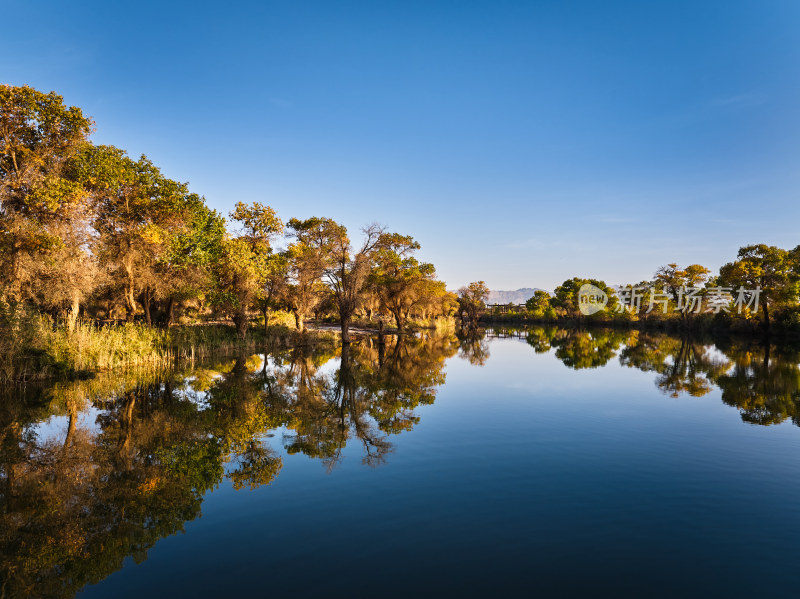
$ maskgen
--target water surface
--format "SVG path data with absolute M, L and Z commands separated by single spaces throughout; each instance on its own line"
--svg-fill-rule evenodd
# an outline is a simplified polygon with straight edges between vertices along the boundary
M 795 596 L 800 580 L 795 554 L 800 541 L 800 354 L 793 348 L 739 341 L 711 341 L 616 331 L 571 331 L 539 327 L 523 333 L 390 339 L 384 349 L 365 339 L 348 350 L 300 348 L 232 358 L 164 374 L 111 376 L 18 392 L 4 401 L 0 421 L 0 552 L 4 596 L 102 597 L 267 595 L 484 596 L 507 592 L 569 596 Z

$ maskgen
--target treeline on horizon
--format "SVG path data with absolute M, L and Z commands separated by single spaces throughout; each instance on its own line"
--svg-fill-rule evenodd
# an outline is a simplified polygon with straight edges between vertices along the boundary
M 282 220 L 271 207 L 260 203 L 237 203 L 228 220 L 207 205 L 204 197 L 189 191 L 187 184 L 168 179 L 145 155 L 135 161 L 124 150 L 108 145 L 94 145 L 89 139 L 94 123 L 76 107 L 68 107 L 55 92 L 43 93 L 31 88 L 2 85 L 0 93 L 0 328 L 17 331 L 26 319 L 45 318 L 67 332 L 75 330 L 81 319 L 139 321 L 153 327 L 223 318 L 233 320 L 239 338 L 246 338 L 253 316 L 260 313 L 267 328 L 272 310 L 283 310 L 292 315 L 297 330 L 304 331 L 306 318 L 330 316 L 341 323 L 342 342 L 350 341 L 350 324 L 357 315 L 385 315 L 402 331 L 414 317 L 426 320 L 455 313 L 456 299 L 437 278 L 434 266 L 414 257 L 421 245 L 412 238 L 373 224 L 364 228 L 359 239 L 352 239 L 344 226 L 327 217 Z M 286 248 L 276 248 L 278 239 L 286 240 Z
M 523 305 L 493 306 L 487 310 L 488 286 L 482 281 L 474 282 L 460 290 L 461 312 L 469 322 L 578 322 L 660 328 L 678 330 L 722 330 L 738 332 L 779 333 L 800 334 L 800 245 L 791 250 L 763 244 L 740 247 L 735 260 L 723 265 L 715 276 L 706 266 L 695 264 L 684 267 L 671 263 L 658 268 L 651 279 L 623 286 L 610 286 L 598 279 L 574 277 L 563 282 L 553 294 L 539 290 Z M 608 302 L 604 309 L 592 314 L 582 314 L 580 307 L 580 288 L 588 283 L 606 292 Z M 630 289 L 637 289 L 638 301 L 632 301 Z

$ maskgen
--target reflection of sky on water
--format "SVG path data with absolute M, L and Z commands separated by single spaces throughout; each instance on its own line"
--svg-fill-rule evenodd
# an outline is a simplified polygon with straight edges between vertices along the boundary
M 41 443 L 49 442 L 58 444 L 62 444 L 66 438 L 69 422 L 69 415 L 54 415 L 43 421 L 34 424 L 30 426 L 30 430 L 37 436 Z M 87 430 L 93 435 L 101 433 L 101 428 L 97 422 L 97 418 L 104 410 L 88 405 L 77 412 L 76 424 L 76 428 Z

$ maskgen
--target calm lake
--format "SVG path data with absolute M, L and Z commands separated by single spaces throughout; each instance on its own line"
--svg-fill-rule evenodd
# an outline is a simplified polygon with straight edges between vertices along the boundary
M 719 341 L 623 331 L 534 328 L 523 332 L 389 338 L 384 348 L 365 338 L 349 348 L 300 348 L 225 358 L 165 374 L 119 374 L 8 393 L 0 409 L 0 597 L 406 596 L 496 596 L 510 594 L 587 597 L 785 597 L 800 594 L 800 349 L 734 339 Z

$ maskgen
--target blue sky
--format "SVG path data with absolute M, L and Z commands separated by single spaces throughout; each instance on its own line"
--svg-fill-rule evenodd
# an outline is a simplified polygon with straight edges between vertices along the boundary
M 57 91 L 96 120 L 95 142 L 118 145 L 135 157 L 144 152 L 172 178 L 187 182 L 215 208 L 226 214 L 238 200 L 267 202 L 283 217 L 331 216 L 356 234 L 361 225 L 377 221 L 422 242 L 421 258 L 433 262 L 450 289 L 481 278 L 496 290 L 532 286 L 550 289 L 571 276 L 593 276 L 611 283 L 638 282 L 666 262 L 701 263 L 714 269 L 733 258 L 740 245 L 762 242 L 789 248 L 800 244 L 800 35 L 800 3 L 795 1 L 643 2 L 481 2 L 457 1 L 347 2 L 50 2 L 2 0 L 3 33 L 0 37 L 0 82 Z

